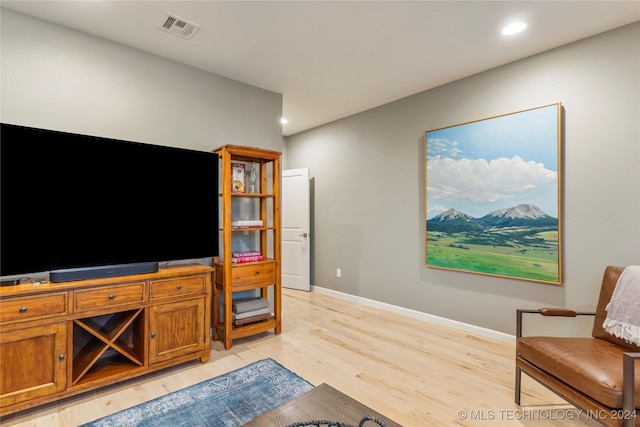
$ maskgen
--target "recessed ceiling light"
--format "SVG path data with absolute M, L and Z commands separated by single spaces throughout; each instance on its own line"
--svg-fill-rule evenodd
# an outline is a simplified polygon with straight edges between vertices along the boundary
M 288 123 L 288 119 L 287 119 L 283 117 L 280 120 L 281 124 L 283 124 L 283 125 Z
M 526 28 L 527 24 L 523 22 L 515 22 L 510 24 L 509 24 L 502 30 L 502 34 L 507 35 L 511 35 L 516 34 L 522 31 Z

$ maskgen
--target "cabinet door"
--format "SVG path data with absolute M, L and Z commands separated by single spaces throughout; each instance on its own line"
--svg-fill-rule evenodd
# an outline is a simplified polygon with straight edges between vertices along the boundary
M 55 324 L 28 328 L 0 334 L 0 355 L 2 362 L 0 366 L 0 406 L 5 406 L 62 391 L 66 389 L 67 358 L 66 352 L 67 334 L 67 323 Z
M 151 364 L 171 359 L 176 357 L 204 351 L 205 347 L 205 334 L 210 331 L 205 331 L 205 298 L 199 298 L 180 302 L 156 305 L 150 308 L 150 328 L 149 363 Z

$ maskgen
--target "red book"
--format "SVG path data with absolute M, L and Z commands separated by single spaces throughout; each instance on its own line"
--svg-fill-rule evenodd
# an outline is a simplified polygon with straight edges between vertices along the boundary
M 262 261 L 263 259 L 262 255 L 257 255 L 255 256 L 254 256 L 232 257 L 232 262 L 235 263 L 242 263 L 253 262 Z

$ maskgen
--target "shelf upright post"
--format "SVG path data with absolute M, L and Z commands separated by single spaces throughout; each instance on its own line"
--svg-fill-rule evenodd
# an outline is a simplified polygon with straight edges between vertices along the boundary
M 280 213 L 281 195 L 280 187 L 281 177 L 279 156 L 272 161 L 273 167 L 272 173 L 273 175 L 273 187 L 272 191 L 274 196 L 272 205 L 273 229 L 274 260 L 277 259 L 276 272 L 277 281 L 274 285 L 274 293 L 276 296 L 274 299 L 274 314 L 276 322 L 275 333 L 280 335 L 282 326 L 281 323 L 281 262 L 281 217 Z

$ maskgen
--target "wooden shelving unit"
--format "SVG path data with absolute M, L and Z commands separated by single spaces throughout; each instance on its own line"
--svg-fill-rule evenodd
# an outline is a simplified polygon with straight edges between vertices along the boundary
M 222 166 L 222 187 L 220 195 L 222 201 L 221 232 L 223 245 L 222 257 L 214 262 L 215 267 L 213 297 L 214 310 L 221 308 L 221 313 L 214 313 L 214 339 L 223 341 L 225 348 L 230 349 L 234 339 L 249 336 L 273 329 L 276 334 L 281 334 L 281 316 L 280 209 L 281 202 L 280 187 L 280 152 L 262 149 L 231 145 L 226 145 L 213 151 L 219 155 Z M 272 316 L 256 316 L 255 321 L 236 326 L 233 323 L 232 303 L 234 293 L 259 289 L 261 298 L 269 299 L 269 289 L 271 289 Z M 232 263 L 232 255 L 238 248 L 243 239 L 251 241 L 250 249 L 261 252 L 262 260 L 256 262 Z M 245 180 L 244 191 L 234 191 L 232 179 L 232 164 L 245 164 Z M 232 226 L 232 222 L 239 219 L 261 220 L 261 226 L 243 228 Z M 254 216 L 253 218 L 237 218 L 240 204 L 248 206 L 244 213 Z M 251 180 L 253 170 L 255 181 Z

